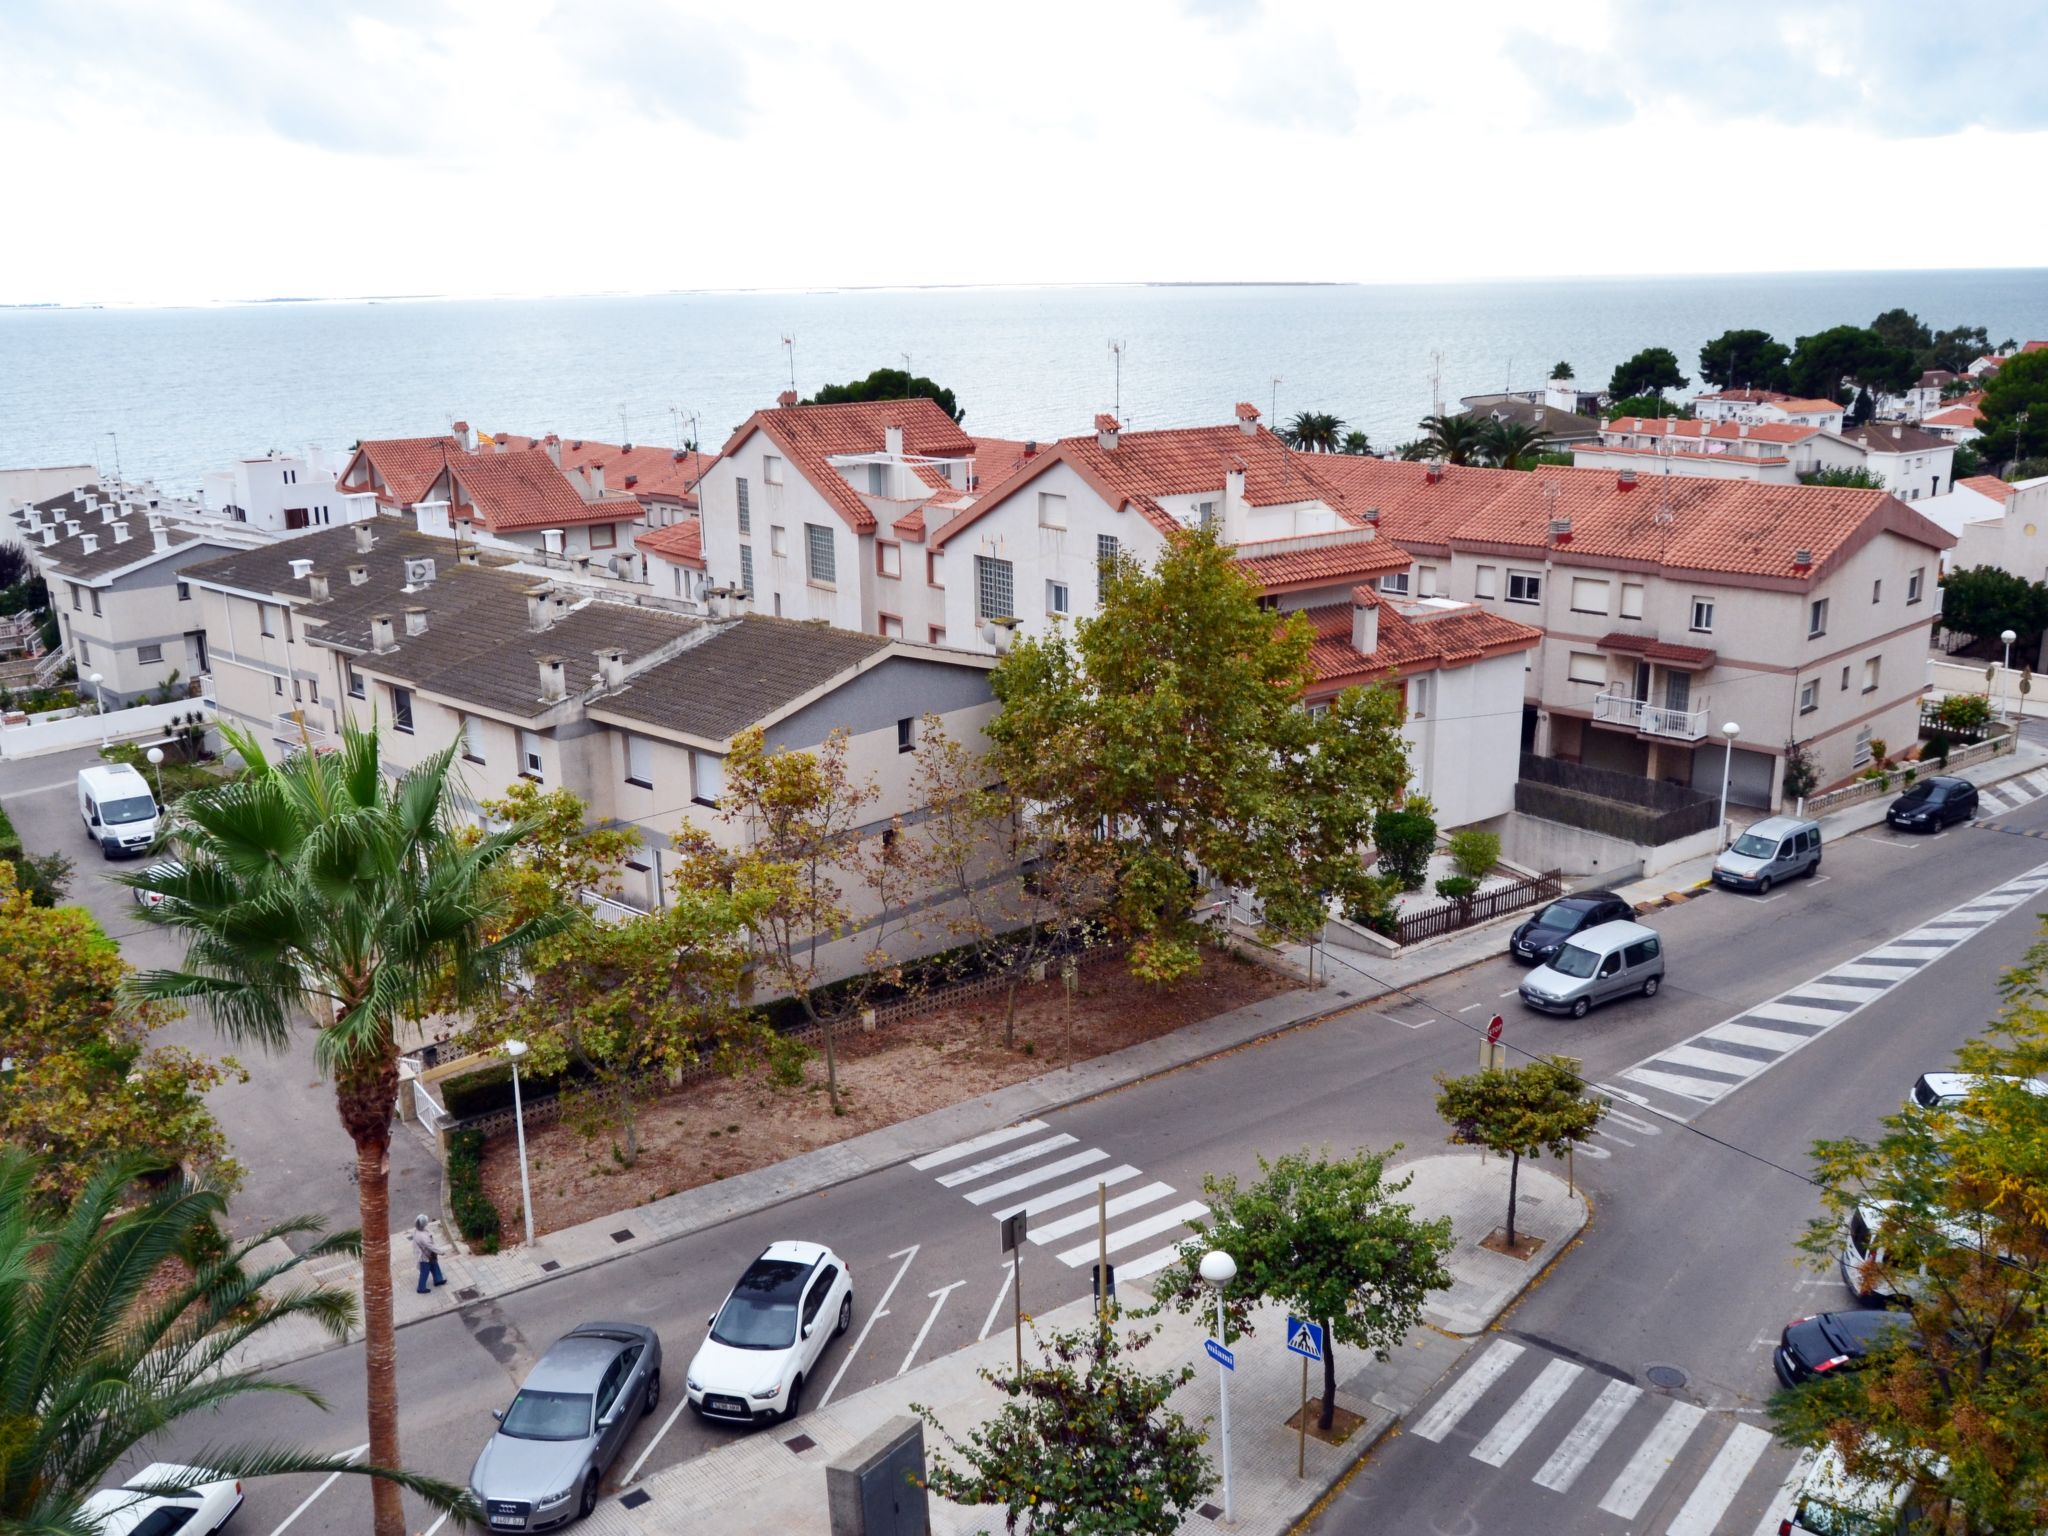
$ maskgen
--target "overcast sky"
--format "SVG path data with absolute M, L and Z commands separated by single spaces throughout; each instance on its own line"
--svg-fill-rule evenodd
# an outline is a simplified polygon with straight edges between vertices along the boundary
M 8 235 L 0 243 L 0 302 L 182 302 L 264 297 L 1178 280 L 1450 281 L 1495 276 L 2048 264 L 2048 0 L 1662 3 L 1657 5 L 1224 0 L 1034 0 L 1030 5 L 614 0 L 5 0 L 0 5 L 0 141 L 8 145 Z

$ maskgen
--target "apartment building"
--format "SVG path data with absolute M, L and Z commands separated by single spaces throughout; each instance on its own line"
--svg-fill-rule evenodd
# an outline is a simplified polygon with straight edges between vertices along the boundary
M 1806 426 L 1837 433 L 1844 425 L 1846 407 L 1832 400 L 1796 397 L 1773 389 L 1741 388 L 1698 394 L 1692 402 L 1696 419 L 1705 421 Z
M 367 496 L 344 496 L 337 491 L 338 479 L 352 456 L 311 447 L 292 455 L 273 450 L 263 456 L 242 459 L 227 468 L 207 473 L 202 481 L 201 504 L 208 515 L 275 535 L 351 521 L 376 514 L 375 499 Z
M 1940 494 L 1950 481 L 1954 443 L 1919 427 L 1893 421 L 1837 430 L 1790 423 L 1627 417 L 1602 421 L 1598 443 L 1576 447 L 1574 463 L 1579 467 L 1686 475 L 1790 485 L 1807 475 L 1826 470 L 1865 470 L 1902 500 Z
M 552 449 L 558 466 L 573 476 L 592 467 L 602 472 L 606 485 L 639 501 L 648 527 L 657 530 L 695 517 L 699 508 L 695 487 L 714 461 L 712 456 L 695 451 L 632 443 L 614 444 L 593 439 L 563 438 L 553 433 L 537 438 L 503 434 L 478 434 L 479 447 Z

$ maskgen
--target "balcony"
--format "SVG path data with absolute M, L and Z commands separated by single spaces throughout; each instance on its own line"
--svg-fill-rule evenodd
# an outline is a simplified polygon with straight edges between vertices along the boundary
M 1594 722 L 1620 726 L 1657 738 L 1693 742 L 1707 736 L 1709 711 L 1704 708 L 1693 710 L 1671 709 L 1625 695 L 1601 694 L 1594 701 Z
M 272 733 L 272 740 L 289 751 L 308 748 L 316 752 L 327 750 L 332 744 L 331 733 L 313 720 L 310 714 L 302 710 L 280 712 L 275 716 Z

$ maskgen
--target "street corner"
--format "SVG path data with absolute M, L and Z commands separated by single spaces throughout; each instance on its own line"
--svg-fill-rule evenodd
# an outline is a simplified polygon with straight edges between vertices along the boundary
M 1507 1242 L 1511 1164 L 1503 1158 L 1448 1152 L 1406 1163 L 1391 1173 L 1411 1180 L 1404 1196 L 1421 1215 L 1451 1217 L 1455 1245 L 1445 1265 L 1454 1283 L 1424 1305 L 1424 1320 L 1447 1333 L 1467 1338 L 1484 1331 L 1569 1248 L 1590 1217 L 1590 1203 L 1572 1182 L 1525 1158 L 1515 1179 L 1514 1245 Z

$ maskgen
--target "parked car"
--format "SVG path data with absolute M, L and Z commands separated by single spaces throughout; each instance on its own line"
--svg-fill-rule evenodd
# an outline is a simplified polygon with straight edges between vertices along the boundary
M 222 1528 L 243 1503 L 242 1482 L 229 1479 L 199 1482 L 186 1493 L 167 1494 L 148 1491 L 152 1485 L 174 1481 L 188 1482 L 207 1477 L 205 1469 L 170 1463 L 153 1463 L 138 1471 L 122 1486 L 97 1490 L 85 1499 L 82 1509 L 87 1521 L 104 1536 L 203 1536 Z
M 1509 940 L 1509 953 L 1515 960 L 1534 965 L 1549 959 L 1567 939 L 1580 931 L 1612 921 L 1632 919 L 1634 913 L 1632 905 L 1609 891 L 1590 891 L 1557 898 L 1540 909 L 1531 918 L 1514 929 Z
M 1576 934 L 1526 977 L 1518 992 L 1524 1002 L 1537 1010 L 1583 1018 L 1592 1006 L 1632 992 L 1653 998 L 1660 989 L 1665 967 L 1660 937 L 1655 931 L 1631 921 L 1611 921 Z
M 1950 1072 L 1925 1073 L 1916 1079 L 1911 1092 L 1910 1104 L 1923 1109 L 1950 1108 L 1963 1104 L 1976 1086 L 1985 1081 L 1969 1074 Z M 1989 1080 L 2020 1084 L 2039 1095 L 2048 1096 L 2048 1084 L 2037 1079 L 2007 1076 Z
M 661 1394 L 661 1344 L 654 1330 L 639 1324 L 596 1322 L 581 1325 L 552 1345 L 533 1367 L 507 1409 L 493 1414 L 499 1426 L 476 1460 L 469 1484 L 492 1530 L 542 1531 L 587 1516 L 594 1509 L 603 1475 L 619 1455 L 636 1417 L 654 1412 Z
M 146 879 L 161 880 L 183 872 L 182 861 L 173 859 L 159 861 L 148 866 L 144 873 Z M 135 901 L 145 908 L 158 907 L 166 898 L 162 892 L 138 885 L 132 888 Z
M 1893 1536 L 1907 1529 L 1911 1488 L 1852 1477 L 1840 1452 L 1831 1445 L 1822 1447 L 1808 1467 L 1794 1499 L 1793 1513 L 1778 1524 L 1779 1536 L 1796 1536 L 1807 1532 L 1814 1536 Z M 1945 1471 L 1945 1463 L 1935 1462 L 1936 1476 Z
M 822 1244 L 781 1240 L 769 1246 L 748 1267 L 709 1324 L 709 1334 L 691 1362 L 686 1377 L 687 1402 L 703 1417 L 741 1423 L 792 1418 L 800 1411 L 804 1383 L 816 1368 L 827 1341 L 846 1333 L 853 1315 L 852 1281 L 845 1262 Z
M 1821 868 L 1821 832 L 1817 822 L 1789 817 L 1769 817 L 1754 824 L 1717 857 L 1710 876 L 1717 885 L 1766 895 L 1776 883 L 1798 877 L 1811 878 Z
M 1839 1369 L 1858 1369 L 1869 1352 L 1885 1342 L 1885 1335 L 1905 1332 L 1906 1325 L 1897 1312 L 1863 1309 L 1819 1314 L 1795 1319 L 1785 1327 L 1773 1358 L 1774 1371 L 1781 1383 L 1789 1388 Z
M 1872 1305 L 1908 1306 L 1924 1293 L 1927 1277 L 1923 1271 L 1897 1271 L 1886 1275 L 1887 1251 L 1883 1240 L 1887 1213 L 1898 1202 L 1875 1200 L 1858 1205 L 1845 1223 L 1842 1249 L 1838 1260 L 1840 1273 L 1851 1294 L 1859 1301 Z M 1984 1251 L 1983 1234 L 1963 1220 L 1943 1220 L 1938 1227 L 1940 1238 L 1955 1247 Z M 2000 1263 L 2015 1264 L 2022 1262 L 2002 1250 L 1994 1255 Z
M 1936 776 L 1916 782 L 1895 800 L 1886 813 L 1887 825 L 1905 830 L 1931 832 L 1975 816 L 1979 805 L 1978 788 L 1968 780 L 1953 776 Z

